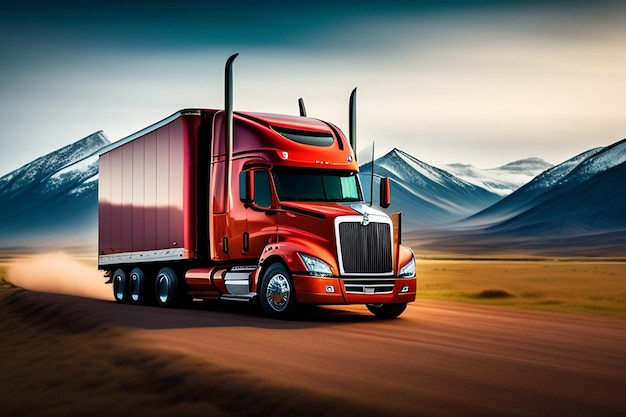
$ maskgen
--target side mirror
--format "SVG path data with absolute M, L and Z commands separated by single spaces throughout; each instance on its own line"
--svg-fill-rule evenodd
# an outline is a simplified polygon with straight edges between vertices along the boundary
M 239 177 L 240 187 L 240 200 L 245 204 L 254 204 L 254 175 L 252 171 L 245 171 L 240 173 L 240 179 Z
M 390 181 L 388 177 L 383 177 L 385 178 L 381 178 L 380 185 L 380 206 L 383 208 L 387 208 L 389 207 L 391 203 L 390 188 Z

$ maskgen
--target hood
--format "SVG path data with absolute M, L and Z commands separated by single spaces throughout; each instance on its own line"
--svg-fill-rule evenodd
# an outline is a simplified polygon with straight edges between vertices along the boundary
M 389 217 L 381 211 L 371 207 L 361 202 L 341 203 L 317 202 L 282 202 L 281 207 L 286 210 L 305 215 L 309 215 L 317 218 L 324 219 L 328 217 L 335 218 L 341 216 L 347 216 L 362 215 L 366 213 L 371 216 L 382 216 L 386 218 Z

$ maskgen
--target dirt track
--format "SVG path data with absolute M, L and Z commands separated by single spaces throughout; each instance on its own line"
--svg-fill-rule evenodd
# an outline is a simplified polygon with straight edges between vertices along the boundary
M 10 369 L 0 377 L 0 400 L 15 415 L 29 415 L 29 392 L 38 388 L 28 377 L 49 381 L 45 372 L 62 372 L 54 377 L 58 385 L 45 383 L 55 397 L 83 398 L 74 405 L 85 411 L 92 405 L 92 415 L 116 415 L 115 410 L 130 415 L 342 415 L 489 416 L 613 416 L 626 415 L 626 322 L 619 320 L 427 301 L 413 303 L 399 320 L 376 321 L 363 306 L 308 310 L 299 321 L 285 322 L 267 319 L 250 307 L 239 305 L 197 306 L 191 309 L 167 310 L 151 307 L 139 307 L 74 297 L 18 291 L 0 299 L 4 337 L 18 327 L 19 349 L 37 350 L 28 343 L 55 344 L 62 339 L 80 348 L 75 352 L 104 381 L 91 378 L 88 383 L 63 383 L 63 360 L 70 362 L 76 356 L 50 353 L 43 368 L 28 363 L 27 374 L 20 373 L 29 357 L 12 351 L 6 337 L 2 343 L 2 369 Z M 32 411 L 31 415 L 72 415 L 72 402 L 65 403 L 65 409 L 40 392 L 39 407 L 51 401 L 56 408 L 46 414 Z M 27 335 L 28 329 L 34 329 L 41 340 Z M 52 371 L 48 362 L 59 361 Z

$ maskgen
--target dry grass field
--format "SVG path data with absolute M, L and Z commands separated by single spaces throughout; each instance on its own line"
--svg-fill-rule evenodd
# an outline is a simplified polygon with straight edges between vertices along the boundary
M 542 259 L 532 260 L 489 260 L 419 259 L 417 263 L 418 285 L 418 298 L 444 300 L 524 308 L 537 310 L 588 314 L 626 318 L 626 262 L 619 260 Z
M 443 258 L 417 259 L 418 289 L 418 299 L 431 299 L 522 308 L 545 311 L 579 313 L 626 318 L 626 259 L 595 260 L 572 258 L 550 259 L 467 259 Z M 61 254 L 50 254 L 33 257 L 26 261 L 0 263 L 0 291 L 9 290 L 15 287 L 6 281 L 8 268 L 13 264 L 14 276 L 9 280 L 25 288 L 45 292 L 49 291 L 98 298 L 110 298 L 110 288 L 102 285 L 101 272 L 96 270 L 95 261 Z M 48 271 L 48 264 L 56 262 L 55 267 Z

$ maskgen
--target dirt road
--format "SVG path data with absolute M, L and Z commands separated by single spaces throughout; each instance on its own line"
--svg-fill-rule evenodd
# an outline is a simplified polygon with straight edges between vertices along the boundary
M 163 401 L 181 401 L 187 404 L 181 415 L 195 415 L 193 406 L 209 398 L 214 412 L 204 408 L 203 415 L 313 415 L 510 416 L 626 416 L 626 322 L 622 320 L 524 311 L 421 300 L 409 306 L 399 320 L 376 321 L 363 306 L 310 309 L 299 321 L 274 321 L 261 316 L 254 308 L 241 305 L 199 305 L 189 309 L 164 310 L 155 307 L 123 305 L 92 299 L 19 291 L 0 300 L 3 314 L 58 337 L 76 337 L 82 334 L 96 356 L 99 349 L 106 350 L 98 360 L 111 366 L 138 369 L 143 376 L 131 376 L 124 389 L 126 393 L 145 379 L 151 381 L 150 388 L 137 389 L 137 406 L 117 409 L 137 416 L 154 414 L 140 395 L 166 396 Z M 20 371 L 15 370 L 1 378 L 5 394 Z M 1 367 L 15 363 L 5 351 Z M 116 390 L 111 385 L 100 382 L 97 389 Z M 101 371 L 102 378 L 111 378 L 117 373 Z M 125 403 L 126 397 L 119 396 L 111 402 Z

